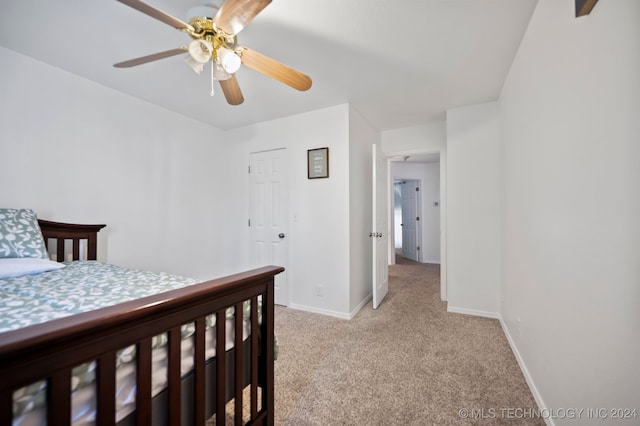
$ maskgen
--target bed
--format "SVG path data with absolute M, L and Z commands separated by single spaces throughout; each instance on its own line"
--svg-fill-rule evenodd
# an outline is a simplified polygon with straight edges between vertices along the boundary
M 13 251 L 26 260 L 40 258 L 47 264 L 51 255 L 66 267 L 37 273 L 0 278 L 0 331 L 0 350 L 0 424 L 46 424 L 53 425 L 86 424 L 85 418 L 96 424 L 149 425 L 205 424 L 208 419 L 211 424 L 273 424 L 274 307 L 273 277 L 283 271 L 283 267 L 269 266 L 201 283 L 173 283 L 173 276 L 168 277 L 171 289 L 158 294 L 141 278 L 124 278 L 144 283 L 136 287 L 154 293 L 140 297 L 134 292 L 122 301 L 114 297 L 114 304 L 97 308 L 87 301 L 103 299 L 102 287 L 91 282 L 112 266 L 97 262 L 97 233 L 106 225 L 79 225 L 38 220 L 31 210 L 21 210 L 23 226 L 38 229 Z M 59 290 L 44 278 L 59 277 L 53 281 L 73 287 L 88 309 L 80 313 L 64 309 L 75 296 L 66 296 L 53 303 L 49 302 Z M 22 305 L 13 299 L 18 294 L 22 297 L 35 299 L 38 308 L 26 308 L 27 315 L 39 316 L 44 306 L 43 321 L 33 325 L 20 323 Z M 77 400 L 91 400 L 91 413 L 77 421 Z M 18 404 L 28 388 L 40 389 L 44 403 L 37 403 L 38 397 L 28 394 L 28 404 Z M 9 247 L 5 228 L 4 236 L 0 225 L 0 256 L 6 256 L 13 247 Z M 90 385 L 78 388 L 78 371 L 90 371 Z M 79 284 L 68 278 L 74 274 L 89 276 L 89 283 Z M 45 255 L 36 250 L 39 231 L 45 247 Z M 122 411 L 122 393 L 128 396 L 128 408 Z M 0 209 L 0 223 L 8 211 L 15 214 L 15 209 Z M 128 291 L 121 283 L 116 292 L 120 296 Z M 121 368 L 123 358 L 127 358 L 128 368 Z M 35 285 L 33 279 L 45 281 Z M 165 371 L 156 372 L 158 365 Z M 158 373 L 163 378 L 158 385 Z M 35 220 L 37 224 L 24 225 Z

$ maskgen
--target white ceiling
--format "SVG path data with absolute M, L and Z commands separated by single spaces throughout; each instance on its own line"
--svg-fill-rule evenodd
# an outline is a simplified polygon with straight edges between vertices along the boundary
M 228 106 L 218 86 L 216 96 L 211 97 L 208 73 L 197 75 L 184 62 L 182 55 L 127 69 L 113 68 L 114 63 L 186 45 L 190 40 L 189 36 L 114 0 L 0 0 L 0 45 L 85 78 L 222 129 L 229 129 L 348 102 L 380 131 L 444 120 L 447 108 L 496 100 L 537 0 L 274 0 L 238 36 L 239 44 L 255 49 L 309 75 L 313 80 L 312 89 L 301 93 L 245 67 L 236 74 L 245 99 L 241 106 Z M 187 9 L 200 4 L 200 0 L 145 0 L 151 5 L 183 20 L 187 20 Z

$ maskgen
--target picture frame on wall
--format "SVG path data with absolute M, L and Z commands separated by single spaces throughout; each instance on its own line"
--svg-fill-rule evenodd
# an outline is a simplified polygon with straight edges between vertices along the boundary
M 308 179 L 329 178 L 329 150 L 328 146 L 323 148 L 319 148 L 313 149 L 308 150 L 307 158 L 308 166 Z

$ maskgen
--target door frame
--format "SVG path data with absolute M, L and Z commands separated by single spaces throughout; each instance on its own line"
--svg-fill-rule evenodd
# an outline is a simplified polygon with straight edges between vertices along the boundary
M 388 153 L 388 163 L 402 159 L 406 156 L 429 154 L 439 154 L 440 158 L 440 260 L 440 296 L 442 301 L 447 301 L 447 211 L 446 158 L 446 148 L 438 149 L 394 151 Z M 395 259 L 395 247 L 394 242 L 389 238 L 389 259 Z M 390 173 L 388 183 L 390 200 L 393 200 L 393 186 L 394 180 Z M 390 203 L 390 208 L 389 216 L 393 218 L 393 203 Z

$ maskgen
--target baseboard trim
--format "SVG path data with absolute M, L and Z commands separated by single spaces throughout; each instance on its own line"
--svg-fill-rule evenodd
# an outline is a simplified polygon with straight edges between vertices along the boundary
M 527 384 L 537 405 L 540 410 L 547 408 L 534 382 L 522 357 L 519 352 L 515 343 L 501 315 L 498 315 L 498 319 L 505 335 L 514 355 Z M 548 426 L 555 426 L 554 420 L 550 417 L 544 418 L 545 422 Z
M 367 295 L 367 296 L 355 309 L 351 311 L 349 319 L 353 319 L 358 312 L 372 300 L 372 292 Z
M 483 317 L 495 319 L 499 319 L 501 317 L 498 313 L 483 311 L 464 308 L 456 307 L 449 305 L 447 307 L 447 311 L 453 313 L 463 314 L 467 315 Z
M 497 319 L 499 322 L 516 360 L 521 371 L 539 409 L 541 410 L 547 408 L 522 357 L 501 315 L 502 314 L 483 311 L 474 310 L 463 308 L 448 306 L 447 309 L 448 312 Z M 555 426 L 555 421 L 551 418 L 548 417 L 543 419 L 548 426 Z
M 288 308 L 314 313 L 335 317 L 348 320 L 352 319 L 351 315 L 346 313 L 328 310 L 291 303 Z
M 344 319 L 350 320 L 354 318 L 357 313 L 372 300 L 372 293 L 369 293 L 365 299 L 348 314 L 340 312 L 311 307 L 305 305 L 293 304 L 293 303 L 288 306 L 290 308 L 308 312 L 321 314 L 339 318 Z

